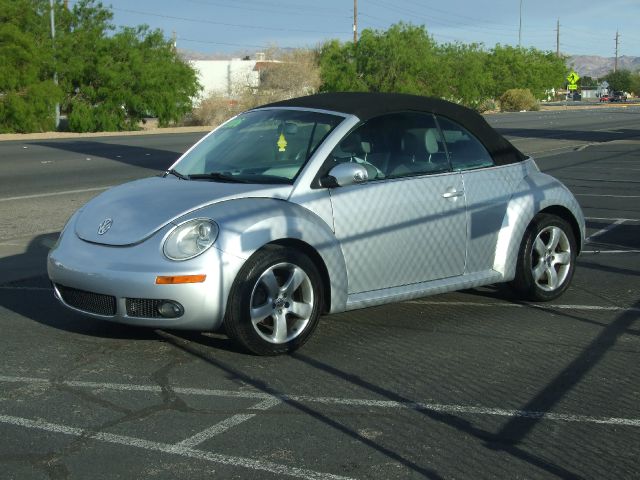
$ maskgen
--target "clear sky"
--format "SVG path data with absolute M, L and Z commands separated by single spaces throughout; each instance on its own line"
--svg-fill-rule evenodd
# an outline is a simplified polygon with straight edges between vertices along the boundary
M 492 48 L 496 43 L 518 45 L 520 10 L 522 14 L 522 45 L 552 51 L 556 50 L 556 21 L 560 20 L 560 49 L 565 54 L 614 56 L 616 31 L 619 31 L 618 55 L 640 56 L 640 0 L 443 0 L 358 0 L 358 28 L 386 29 L 390 24 L 401 21 L 425 26 L 438 43 L 460 41 L 466 43 L 476 42 Z M 112 5 L 116 25 L 134 25 L 143 24 L 162 29 L 169 39 L 175 30 L 178 48 L 205 53 L 241 54 L 264 50 L 267 46 L 290 47 L 313 47 L 327 39 L 336 38 L 344 41 L 352 39 L 353 0 L 102 0 L 106 6 Z

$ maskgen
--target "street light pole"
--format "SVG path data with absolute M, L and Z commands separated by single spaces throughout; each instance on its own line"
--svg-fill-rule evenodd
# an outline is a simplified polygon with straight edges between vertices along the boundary
M 353 41 L 354 45 L 357 45 L 358 37 L 358 33 L 357 12 L 357 0 L 354 0 L 353 13 Z
M 54 0 L 50 0 L 50 9 L 51 31 L 51 36 L 54 49 L 55 49 L 55 27 L 54 4 Z M 56 131 L 59 127 L 60 121 L 60 104 L 56 101 L 55 110 L 55 125 Z M 55 85 L 58 85 L 58 79 L 56 67 L 55 56 L 55 50 L 54 53 L 54 69 L 53 80 Z
M 519 37 L 518 46 L 521 47 L 522 33 L 522 6 L 523 0 L 520 0 L 519 15 Z

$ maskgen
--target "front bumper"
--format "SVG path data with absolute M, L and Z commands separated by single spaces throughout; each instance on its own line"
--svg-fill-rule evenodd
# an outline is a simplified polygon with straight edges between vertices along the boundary
M 158 328 L 171 328 L 204 331 L 218 329 L 222 323 L 229 290 L 244 260 L 222 252 L 214 247 L 197 257 L 183 262 L 177 262 L 166 259 L 162 253 L 162 241 L 170 225 L 139 244 L 121 247 L 96 244 L 80 240 L 71 227 L 65 230 L 58 243 L 49 254 L 47 264 L 48 275 L 53 284 L 56 298 L 69 308 L 92 317 L 128 324 Z M 155 283 L 157 276 L 193 275 L 206 274 L 206 280 L 201 283 L 159 285 Z M 163 301 L 177 302 L 184 310 L 178 318 L 167 318 L 160 315 L 157 308 Z

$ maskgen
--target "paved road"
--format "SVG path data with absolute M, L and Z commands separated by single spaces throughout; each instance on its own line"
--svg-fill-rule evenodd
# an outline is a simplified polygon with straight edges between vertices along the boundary
M 115 185 L 134 179 L 155 174 L 167 168 L 190 146 L 205 134 L 203 133 L 188 133 L 186 134 L 150 135 L 41 140 L 23 142 L 19 141 L 0 142 L 0 197 L 39 194 L 85 188 L 91 188 Z
M 483 288 L 325 317 L 311 341 L 296 355 L 260 359 L 238 351 L 223 335 L 145 330 L 90 320 L 63 310 L 54 301 L 42 267 L 46 252 L 69 213 L 97 191 L 62 194 L 63 190 L 84 190 L 161 170 L 198 135 L 85 140 L 66 145 L 0 144 L 0 350 L 0 466 L 4 478 L 284 478 L 636 478 L 640 431 L 640 119 L 631 109 L 604 117 L 565 112 L 500 115 L 489 119 L 518 143 L 540 149 L 539 167 L 563 179 L 576 194 L 588 217 L 588 241 L 571 289 L 558 301 L 542 305 L 521 304 L 502 288 Z M 547 139 L 551 131 L 564 132 L 562 137 Z M 598 130 L 612 135 L 597 142 Z M 15 174 L 17 162 L 29 174 Z

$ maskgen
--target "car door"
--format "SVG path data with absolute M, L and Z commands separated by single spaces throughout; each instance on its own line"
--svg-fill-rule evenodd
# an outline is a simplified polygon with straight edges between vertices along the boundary
M 327 161 L 331 164 L 349 161 L 364 164 L 370 177 L 365 183 L 332 188 L 330 194 L 336 236 L 340 242 L 347 268 L 350 294 L 401 286 L 461 275 L 465 270 L 466 237 L 465 202 L 462 175 L 458 172 L 452 172 L 433 115 L 414 113 L 398 113 L 372 119 L 348 135 L 334 150 Z
M 524 167 L 521 163 L 499 166 L 495 165 L 493 159 L 480 140 L 454 121 L 438 116 L 437 119 L 451 164 L 452 169 L 462 175 L 464 186 L 467 211 L 467 257 L 466 274 L 491 270 L 495 259 L 498 236 L 504 221 L 508 204 L 525 173 Z

